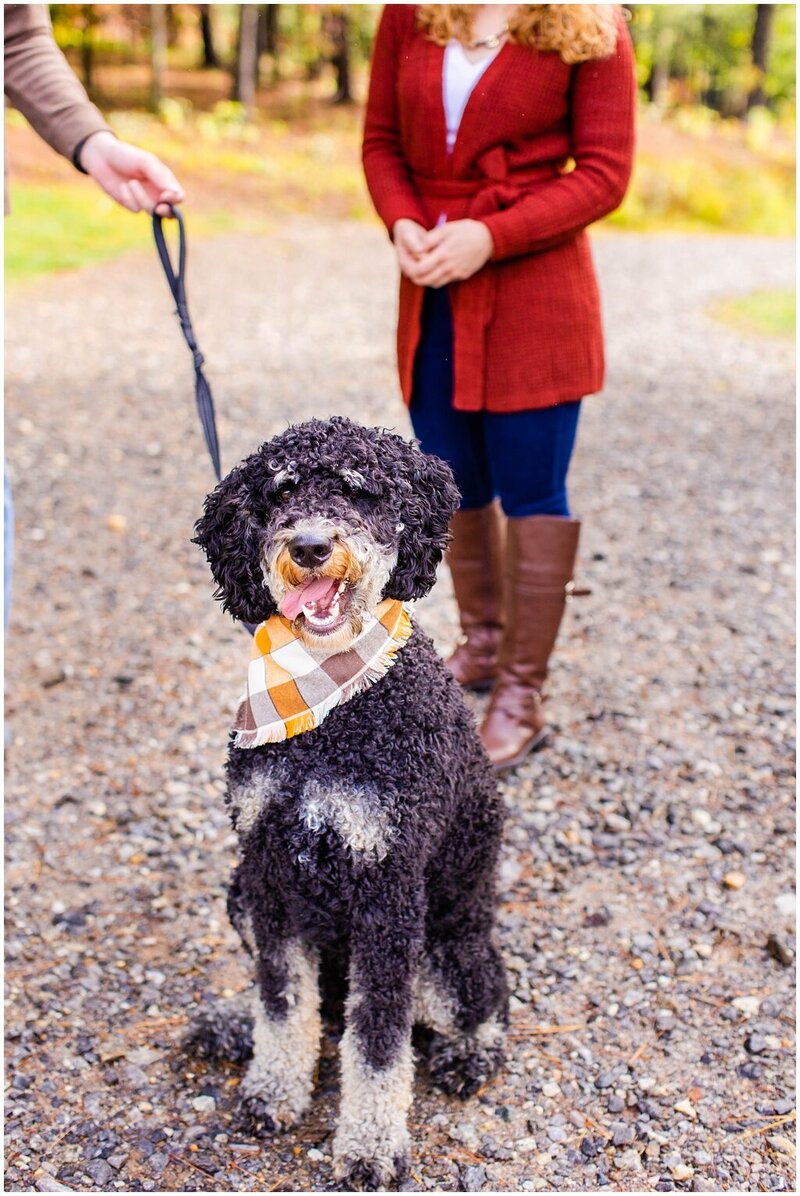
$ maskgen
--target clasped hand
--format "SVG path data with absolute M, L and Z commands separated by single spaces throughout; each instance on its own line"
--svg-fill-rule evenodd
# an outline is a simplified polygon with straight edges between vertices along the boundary
M 428 230 L 413 220 L 404 218 L 395 222 L 392 230 L 394 243 L 401 271 L 413 282 L 421 286 L 438 288 L 452 282 L 469 278 L 484 266 L 493 254 L 493 242 L 488 227 L 480 221 L 469 219 L 455 220 Z

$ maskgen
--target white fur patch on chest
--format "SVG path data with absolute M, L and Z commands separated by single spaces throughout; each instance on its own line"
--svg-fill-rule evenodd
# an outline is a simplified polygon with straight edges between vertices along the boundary
M 229 791 L 229 799 L 237 833 L 241 836 L 246 835 L 253 826 L 266 805 L 280 795 L 280 787 L 275 777 L 267 771 L 251 777 L 246 785 L 231 787 Z
M 300 813 L 306 829 L 320 834 L 326 829 L 334 830 L 350 850 L 361 857 L 376 863 L 386 857 L 397 831 L 389 812 L 381 801 L 377 791 L 368 787 L 335 783 L 324 784 L 315 780 L 307 783 L 304 789 Z

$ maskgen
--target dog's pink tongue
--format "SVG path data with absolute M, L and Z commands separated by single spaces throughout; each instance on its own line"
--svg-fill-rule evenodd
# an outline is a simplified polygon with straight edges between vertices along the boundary
M 333 587 L 337 584 L 335 580 L 330 578 L 319 578 L 311 581 L 299 589 L 291 591 L 285 598 L 281 606 L 281 612 L 287 619 L 294 620 L 300 612 L 302 606 L 308 603 L 318 601 L 329 593 Z

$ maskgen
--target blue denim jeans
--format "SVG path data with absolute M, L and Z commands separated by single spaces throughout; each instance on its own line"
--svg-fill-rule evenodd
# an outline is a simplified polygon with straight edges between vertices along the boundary
M 443 458 L 452 468 L 462 499 L 462 509 L 479 509 L 498 497 L 506 514 L 515 517 L 534 515 L 569 516 L 567 474 L 575 441 L 581 401 L 566 402 L 552 407 L 508 413 L 456 411 L 452 406 L 453 381 L 452 324 L 447 288 L 426 290 L 420 343 L 415 361 L 414 381 L 410 413 L 414 430 L 423 450 Z

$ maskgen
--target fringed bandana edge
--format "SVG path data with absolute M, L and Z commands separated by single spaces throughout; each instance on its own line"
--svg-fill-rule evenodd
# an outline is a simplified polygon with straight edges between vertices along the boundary
M 361 632 L 347 649 L 329 654 L 311 650 L 304 645 L 286 617 L 276 614 L 259 625 L 253 636 L 254 655 L 248 667 L 247 688 L 231 729 L 235 747 L 245 749 L 283 741 L 318 727 L 333 709 L 344 704 L 380 680 L 395 662 L 397 652 L 412 634 L 413 626 L 407 605 L 400 600 L 384 599 L 366 620 Z

